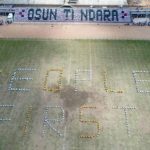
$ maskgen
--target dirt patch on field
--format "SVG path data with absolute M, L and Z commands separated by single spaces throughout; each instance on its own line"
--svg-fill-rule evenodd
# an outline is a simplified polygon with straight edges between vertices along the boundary
M 129 26 L 119 25 L 97 24 L 56 24 L 52 26 L 51 24 L 13 24 L 9 26 L 5 25 L 0 27 L 0 38 L 22 38 L 51 39 L 141 39 L 150 40 L 150 28 L 145 26 Z
M 63 100 L 63 102 L 64 108 L 70 111 L 76 110 L 75 109 L 80 107 L 82 105 L 86 103 L 88 98 L 88 93 L 84 91 L 81 91 L 75 92 L 73 87 L 69 86 L 67 86 L 63 89 L 62 90 L 60 96 Z
M 145 134 L 150 134 L 150 126 L 147 126 L 147 124 L 150 124 L 150 119 L 149 114 L 150 113 L 146 112 L 141 113 L 146 115 L 142 116 L 142 117 L 139 122 L 139 127 L 141 131 Z

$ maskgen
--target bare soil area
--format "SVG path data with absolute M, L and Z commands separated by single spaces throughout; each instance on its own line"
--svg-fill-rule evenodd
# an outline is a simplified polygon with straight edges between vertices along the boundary
M 148 0 L 128 0 L 128 4 L 133 6 L 137 6 L 135 5 L 140 6 L 138 5 L 143 6 L 147 6 L 145 7 L 150 6 L 150 1 Z
M 46 39 L 136 39 L 141 40 L 139 39 L 146 40 L 150 40 L 150 27 L 146 26 L 130 26 L 116 25 L 112 25 L 84 24 L 54 24 L 56 25 L 50 24 L 14 24 L 10 25 L 5 25 L 0 27 L 0 38 L 27 38 Z

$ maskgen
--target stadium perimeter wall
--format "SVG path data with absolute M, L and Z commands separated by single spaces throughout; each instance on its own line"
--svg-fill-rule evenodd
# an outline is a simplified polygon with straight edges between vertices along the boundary
M 140 9 L 129 7 L 93 7 L 51 7 L 42 6 L 38 5 L 40 6 L 22 6 L 6 7 L 0 8 L 0 14 L 6 12 L 5 14 L 9 14 L 10 12 L 14 14 L 14 22 L 41 22 L 50 22 L 54 23 L 59 22 L 69 22 L 76 23 L 74 22 L 81 23 L 115 23 L 132 24 L 134 18 L 148 18 L 149 21 L 150 17 L 150 8 L 144 8 Z M 145 25 L 150 25 L 150 21 L 149 23 L 145 23 Z

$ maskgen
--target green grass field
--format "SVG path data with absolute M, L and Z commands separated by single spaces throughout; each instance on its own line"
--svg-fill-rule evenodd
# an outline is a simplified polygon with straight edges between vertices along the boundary
M 0 150 L 149 150 L 150 144 L 150 93 L 137 93 L 135 83 L 132 74 L 134 70 L 139 71 L 143 70 L 150 71 L 150 41 L 133 41 L 93 40 L 45 40 L 41 41 L 35 40 L 10 40 L 0 39 L 0 105 L 9 104 L 13 104 L 14 108 L 0 107 L 0 118 L 11 118 L 11 121 L 0 121 Z M 45 106 L 61 106 L 64 110 L 64 121 L 60 122 L 49 121 L 57 131 L 54 131 L 50 125 L 43 126 L 43 122 L 45 114 Z M 36 71 L 18 71 L 15 77 L 30 77 L 34 79 L 30 81 L 19 80 L 13 80 L 13 86 L 20 88 L 31 88 L 30 92 L 8 91 L 8 88 L 12 74 L 18 68 L 36 68 Z M 44 82 L 47 78 L 47 87 L 54 89 L 57 87 L 58 78 L 60 71 L 50 71 L 46 78 L 46 74 L 49 69 L 63 69 L 62 84 L 60 91 L 55 92 L 45 91 L 43 89 Z M 136 73 L 137 80 L 146 80 L 148 81 L 138 83 L 140 90 L 150 90 L 150 73 Z M 47 115 L 49 119 L 56 119 L 61 118 L 62 114 L 61 109 L 57 108 L 49 108 Z M 90 76 L 89 72 L 82 72 L 86 69 L 92 70 L 92 80 L 82 81 L 75 82 L 75 73 L 77 69 L 81 69 L 78 74 L 79 79 L 88 79 Z M 81 122 L 80 117 L 80 108 L 82 105 L 91 106 L 96 106 L 96 109 L 90 108 L 82 108 L 82 119 L 87 120 L 93 120 L 96 122 Z M 92 138 L 79 138 L 82 135 L 96 136 Z M 135 107 L 135 109 L 122 109 L 119 107 Z M 59 137 L 58 131 L 64 135 Z M 118 106 L 118 110 L 113 108 Z M 98 132 L 98 123 L 100 128 Z M 75 86 L 77 90 L 75 93 Z M 117 92 L 122 91 L 122 93 Z

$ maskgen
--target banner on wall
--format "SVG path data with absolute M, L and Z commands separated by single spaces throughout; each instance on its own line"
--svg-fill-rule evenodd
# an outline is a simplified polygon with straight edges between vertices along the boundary
M 23 8 L 15 8 L 15 22 L 91 22 L 102 23 L 100 22 L 109 23 L 127 23 L 131 22 L 130 12 L 129 9 L 121 8 L 109 8 L 105 9 L 101 8 L 38 8 L 32 7 L 34 8 L 25 7 L 21 7 Z

